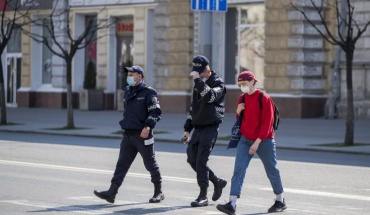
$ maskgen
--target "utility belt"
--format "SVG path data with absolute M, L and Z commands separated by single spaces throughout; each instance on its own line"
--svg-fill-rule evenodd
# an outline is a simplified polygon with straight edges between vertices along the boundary
M 220 123 L 216 122 L 212 123 L 214 124 L 203 125 L 201 126 L 197 125 L 199 126 L 192 126 L 196 129 L 201 129 L 207 127 L 218 127 Z
M 141 130 L 129 129 L 125 129 L 127 130 L 123 130 L 123 133 L 125 133 L 129 136 L 136 135 L 140 135 L 141 134 Z

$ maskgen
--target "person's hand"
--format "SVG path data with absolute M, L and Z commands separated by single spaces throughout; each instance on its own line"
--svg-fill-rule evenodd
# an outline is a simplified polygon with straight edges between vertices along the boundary
M 192 79 L 200 78 L 199 73 L 195 71 L 193 71 L 190 73 L 190 77 L 194 78 Z
M 150 130 L 148 130 L 144 127 L 142 131 L 141 132 L 140 137 L 144 138 L 145 139 L 149 136 Z
M 243 103 L 242 103 L 238 104 L 238 106 L 236 112 L 239 116 L 241 112 L 241 111 L 245 109 L 245 104 Z
M 186 144 L 190 141 L 189 140 L 190 133 L 185 131 L 182 138 L 182 141 L 185 145 Z
M 259 145 L 261 142 L 261 140 L 259 139 L 257 139 L 250 148 L 249 150 L 249 154 L 252 155 L 254 155 L 258 149 Z

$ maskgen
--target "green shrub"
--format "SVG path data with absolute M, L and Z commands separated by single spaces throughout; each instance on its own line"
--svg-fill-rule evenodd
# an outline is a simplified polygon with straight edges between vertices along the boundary
M 96 77 L 97 75 L 95 65 L 92 61 L 89 61 L 89 62 L 85 71 L 83 87 L 85 89 L 95 89 L 96 85 Z

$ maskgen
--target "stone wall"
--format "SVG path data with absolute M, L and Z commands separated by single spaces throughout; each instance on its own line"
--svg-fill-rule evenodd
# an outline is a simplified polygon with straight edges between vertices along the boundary
M 266 17 L 266 35 L 265 82 L 264 86 L 266 90 L 273 98 L 279 107 L 283 117 L 296 117 L 300 118 L 315 117 L 320 117 L 324 115 L 327 90 L 327 72 L 325 72 L 326 65 L 332 62 L 331 52 L 332 48 L 326 45 L 324 40 L 317 31 L 307 22 L 302 14 L 298 11 L 293 9 L 290 5 L 292 3 L 303 10 L 312 22 L 322 29 L 323 27 L 317 13 L 312 6 L 308 5 L 309 1 L 293 0 L 283 0 L 279 1 L 267 0 L 265 2 L 267 16 Z M 326 16 L 330 15 L 329 10 L 323 10 Z
M 353 79 L 354 109 L 355 118 L 361 119 L 365 118 L 370 119 L 370 63 L 368 62 L 365 64 L 359 63 L 355 63 L 353 66 L 352 75 Z M 347 100 L 346 73 L 346 69 L 344 65 L 341 69 L 341 83 L 340 81 L 341 89 L 341 99 L 338 105 L 338 109 L 339 117 L 344 118 L 346 117 L 347 105 Z
M 158 92 L 162 110 L 168 112 L 186 112 L 189 106 L 189 96 L 186 92 L 190 91 L 192 83 L 189 78 L 189 71 L 193 54 L 193 15 L 190 9 L 190 4 L 188 0 L 159 0 L 154 12 L 155 19 L 154 30 L 155 39 L 154 73 L 156 82 L 155 82 L 154 86 Z
M 361 119 L 365 118 L 370 119 L 370 31 L 369 26 L 366 32 L 364 32 L 360 39 L 357 41 L 354 56 L 354 60 L 352 70 L 353 87 L 354 109 L 355 118 Z M 338 112 L 340 118 L 346 118 L 347 102 L 347 93 L 346 76 L 345 55 L 343 52 L 342 56 L 340 72 L 341 81 L 340 82 L 340 101 L 338 105 Z M 370 2 L 367 0 L 353 0 L 351 2 L 355 8 L 355 12 L 354 17 L 359 25 L 360 29 L 364 29 L 365 23 L 370 21 Z
M 163 0 L 159 0 L 156 8 L 155 9 L 155 56 L 154 60 L 156 81 L 155 88 L 159 90 L 177 90 L 181 91 L 190 89 L 190 82 L 188 76 L 190 65 L 192 59 L 193 45 L 192 41 L 193 35 L 193 17 L 190 8 L 190 3 L 186 0 L 175 0 L 169 1 Z

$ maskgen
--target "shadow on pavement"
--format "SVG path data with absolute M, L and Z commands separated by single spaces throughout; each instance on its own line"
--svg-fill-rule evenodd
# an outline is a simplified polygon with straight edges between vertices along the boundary
M 95 204 L 93 205 L 62 205 L 64 206 L 46 208 L 42 210 L 38 210 L 28 211 L 28 213 L 46 213 L 55 211 L 56 212 L 61 212 L 65 211 L 74 212 L 93 211 L 95 210 L 98 211 L 106 209 L 104 208 L 111 209 L 109 208 L 114 208 L 122 206 L 122 205 L 103 204 Z
M 115 213 L 122 214 L 153 214 L 166 212 L 170 211 L 174 211 L 182 209 L 187 208 L 192 208 L 189 206 L 170 206 L 172 207 L 167 207 L 149 208 L 133 208 L 125 210 L 115 211 Z M 176 212 L 172 212 L 174 213 Z

